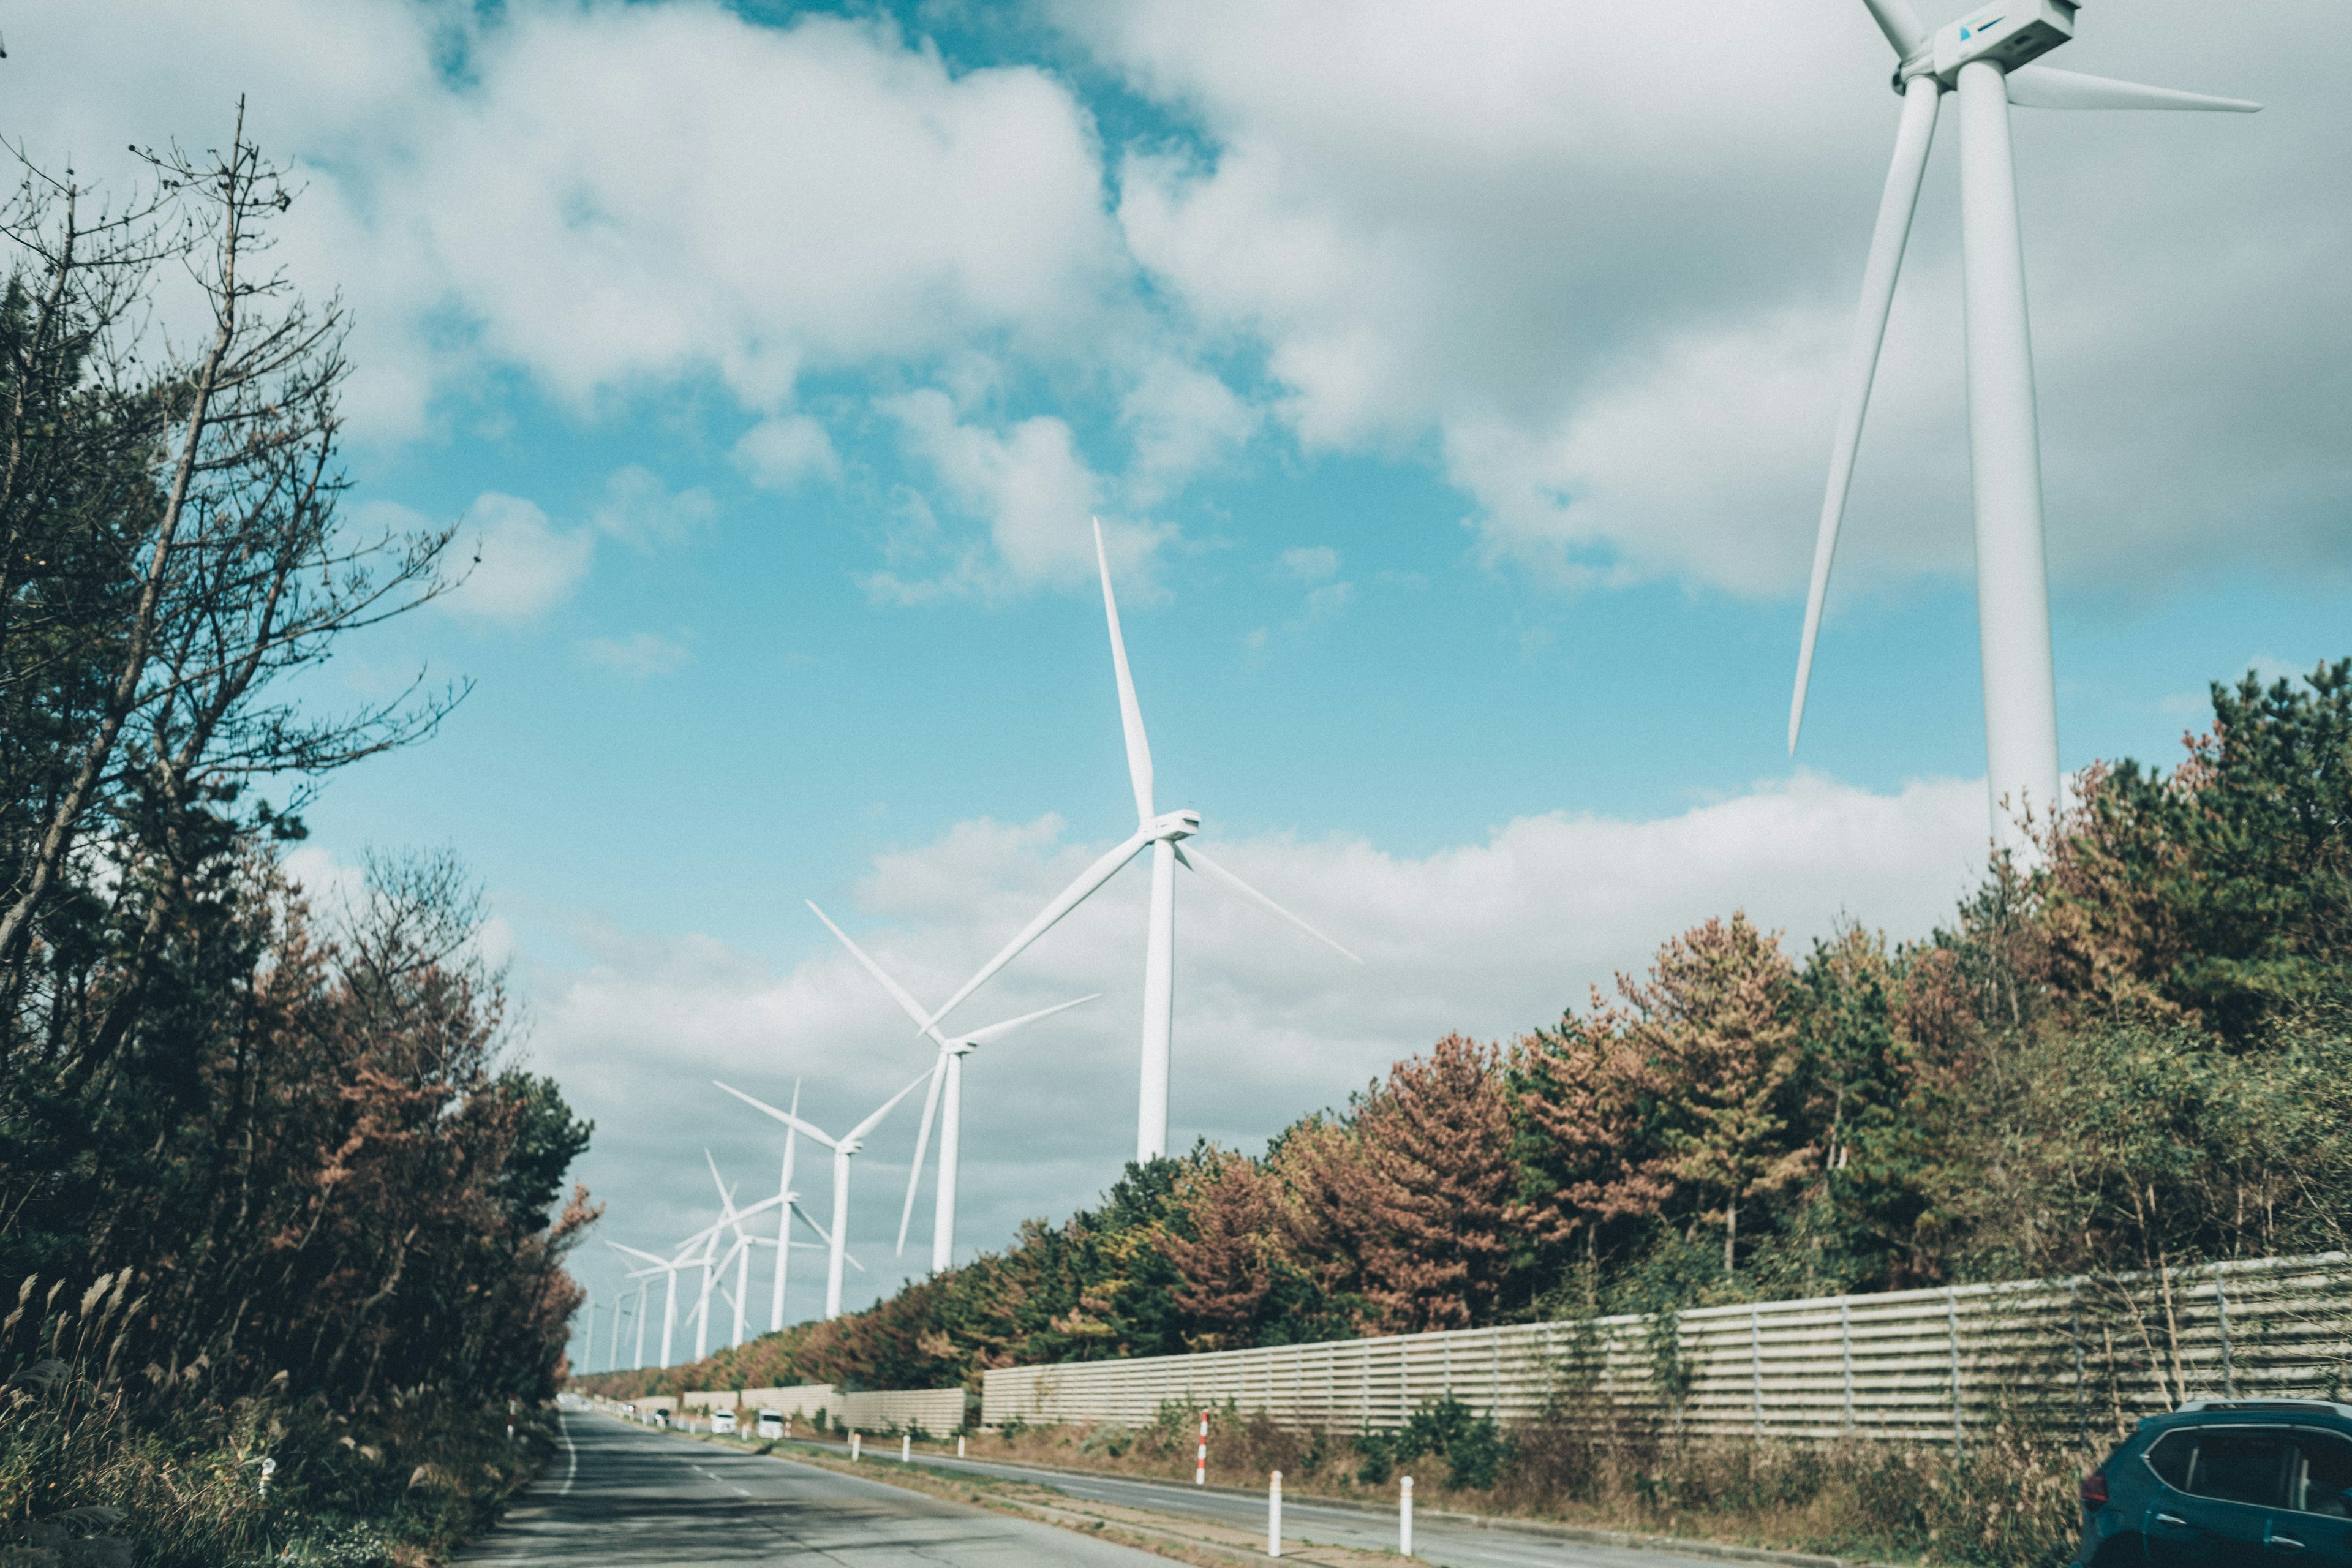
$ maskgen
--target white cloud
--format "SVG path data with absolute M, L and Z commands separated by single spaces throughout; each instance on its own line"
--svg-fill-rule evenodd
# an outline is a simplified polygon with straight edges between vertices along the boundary
M 805 415 L 785 415 L 763 420 L 740 437 L 731 453 L 737 465 L 757 487 L 773 491 L 787 491 L 814 479 L 837 479 L 841 464 L 828 432 L 820 422 Z
M 642 550 L 681 542 L 708 524 L 717 513 L 717 504 L 708 490 L 698 486 L 673 495 L 655 474 L 641 466 L 628 465 L 609 475 L 602 497 L 590 520 L 600 532 Z
M 1071 587 L 1089 582 L 1096 569 L 1091 525 L 1108 486 L 1087 463 L 1066 422 L 1046 415 L 1019 420 L 1001 429 L 961 420 L 955 402 L 943 391 L 926 388 L 882 400 L 878 407 L 898 426 L 907 452 L 937 477 L 940 491 L 958 511 L 979 521 L 986 530 L 986 545 L 940 527 L 928 504 L 919 514 L 921 526 L 900 535 L 899 547 L 909 566 L 930 566 L 929 557 L 945 556 L 946 568 L 928 576 L 891 572 L 868 580 L 877 596 L 910 603 L 944 596 L 1000 597 L 1047 586 Z M 1112 518 L 1104 521 L 1107 545 L 1118 571 L 1148 577 L 1150 556 L 1168 536 L 1168 530 Z
M 287 258 L 316 294 L 341 286 L 359 315 L 354 407 L 378 437 L 420 431 L 434 391 L 511 365 L 577 407 L 646 384 L 715 374 L 745 407 L 781 408 L 803 371 L 937 356 L 982 338 L 1064 346 L 1104 306 L 1122 267 L 1087 118 L 1064 83 L 1031 66 L 960 71 L 884 21 L 803 15 L 785 26 L 761 25 L 707 0 L 639 5 L 534 0 L 483 10 L 428 0 L 240 0 L 195 11 L 153 0 L 131 0 L 104 13 L 53 0 L 12 12 L 13 109 L 42 156 L 58 159 L 133 142 L 218 141 L 236 89 L 250 93 L 248 130 L 276 154 L 296 158 L 309 187 L 289 220 Z M 100 77 L 63 68 L 100 45 L 110 64 Z M 79 160 L 84 174 L 118 173 L 103 156 Z
M 615 673 L 637 684 L 654 677 L 674 673 L 691 661 L 691 651 L 682 640 L 643 631 L 623 637 L 590 637 L 577 644 L 578 656 L 588 665 Z
M 1927 781 L 1883 796 L 1802 776 L 1652 822 L 1556 814 L 1514 821 L 1484 840 L 1413 859 L 1359 841 L 1207 840 L 1221 862 L 1367 959 L 1354 966 L 1206 878 L 1182 879 L 1171 1139 L 1255 1142 L 1456 1028 L 1496 1039 L 1552 1020 L 1618 970 L 1641 968 L 1662 939 L 1702 919 L 1743 907 L 1798 952 L 1846 917 L 1918 937 L 1948 914 L 1982 861 L 1981 782 Z M 541 1002 L 538 1047 L 600 1131 L 590 1179 L 617 1196 L 613 1234 L 646 1245 L 690 1229 L 709 1191 L 694 1151 L 709 1142 L 728 1174 L 768 1191 L 776 1151 L 765 1127 L 704 1086 L 714 1076 L 771 1099 L 803 1084 L 804 1111 L 827 1128 L 862 1116 L 929 1062 L 898 1010 L 813 921 L 793 919 L 778 938 L 808 956 L 783 971 L 706 939 L 587 931 L 588 967 L 526 975 Z M 955 1016 L 976 1025 L 1099 990 L 1104 999 L 982 1051 L 967 1077 L 962 1251 L 1004 1246 L 1022 1217 L 1063 1215 L 1103 1189 L 1131 1152 L 1146 874 L 1133 866 L 1045 937 Z M 930 844 L 880 857 L 852 895 L 827 908 L 919 1000 L 940 1000 L 1105 846 L 1068 841 L 1055 817 L 1023 825 L 966 821 Z M 895 1113 L 859 1158 L 852 1244 L 878 1272 L 853 1283 L 866 1293 L 895 1282 L 885 1238 L 895 1230 L 919 1100 Z M 813 1280 L 794 1310 L 814 1310 Z
M 531 622 L 569 599 L 588 573 L 594 551 L 594 535 L 585 528 L 563 531 L 553 525 L 541 508 L 526 499 L 485 491 L 466 510 L 453 552 L 457 570 L 466 574 L 460 585 L 436 602 L 444 612 L 462 619 L 516 626 Z M 366 510 L 383 509 L 415 518 L 405 509 L 377 501 Z
M 1244 402 L 1219 377 L 1163 353 L 1152 356 L 1121 402 L 1120 419 L 1134 446 L 1134 460 L 1125 477 L 1130 502 L 1148 507 L 1177 490 L 1189 479 L 1228 460 L 1246 444 L 1260 424 L 1260 412 Z
M 1312 584 L 1326 582 L 1337 576 L 1341 562 L 1339 552 L 1328 546 L 1307 546 L 1287 549 L 1282 552 L 1280 559 L 1283 568 L 1301 582 Z
M 1288 424 L 1308 447 L 1407 450 L 1433 435 L 1447 475 L 1471 494 L 1486 550 L 1576 581 L 1670 574 L 1744 595 L 1791 592 L 1802 580 L 1858 277 L 1895 120 L 1885 43 L 1853 0 L 1584 8 L 1526 0 L 1441 9 L 1399 0 L 1261 6 L 1240 0 L 1057 0 L 1064 25 L 1138 89 L 1199 126 L 1202 152 L 1131 151 L 1121 168 L 1119 219 L 1137 258 L 1209 329 L 1261 345 Z M 2352 233 L 2340 149 L 2352 126 L 2330 55 L 2303 46 L 2334 26 L 2323 0 L 2282 0 L 2217 36 L 2189 0 L 2156 0 L 2088 19 L 2067 66 L 2269 99 L 2263 117 L 2019 114 L 2017 133 L 2041 375 L 2054 570 L 2074 583 L 2159 582 L 2215 561 L 2300 572 L 2352 568 L 2352 460 L 2335 436 L 2352 396 L 2352 319 L 2326 305 Z M 1950 114 L 1929 182 L 1857 485 L 1848 576 L 1967 567 L 1967 482 Z

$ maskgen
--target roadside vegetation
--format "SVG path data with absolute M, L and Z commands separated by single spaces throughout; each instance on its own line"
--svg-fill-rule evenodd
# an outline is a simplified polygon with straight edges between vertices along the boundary
M 551 1084 L 513 1063 L 501 975 L 479 952 L 479 893 L 448 856 L 390 854 L 371 860 L 362 886 L 314 905 L 284 868 L 312 790 L 335 771 L 428 737 L 462 692 L 415 685 L 383 701 L 332 712 L 310 676 L 352 635 L 440 594 L 449 534 L 369 533 L 340 514 L 341 307 L 310 303 L 270 262 L 270 226 L 298 197 L 244 136 L 221 153 L 151 152 L 149 195 L 124 206 L 33 168 L 0 220 L 8 261 L 0 290 L 0 1561 L 180 1564 L 418 1563 L 479 1526 L 544 1457 L 539 1405 L 552 1396 L 577 1291 L 561 1262 L 594 1213 L 564 1175 L 589 1136 Z
M 858 1313 L 770 1335 L 688 1366 L 583 1379 L 606 1395 L 828 1382 L 849 1389 L 977 1385 L 985 1369 L 2052 1275 L 2108 1279 L 2216 1260 L 2344 1249 L 2352 1237 L 2352 660 L 2294 679 L 2215 685 L 2210 721 L 2168 772 L 2127 761 L 2091 770 L 2074 812 L 2042 830 L 2044 854 L 2031 870 L 1997 859 L 1942 930 L 1906 944 L 1854 923 L 1798 953 L 1736 911 L 1667 939 L 1647 968 L 1508 1042 L 1447 1037 L 1335 1108 L 1297 1121 L 1255 1155 L 1212 1147 L 1128 1170 L 1101 1205 Z M 2063 1556 L 2081 1456 L 2009 1433 L 1963 1460 L 1884 1449 L 1717 1449 L 1615 1431 L 1596 1449 L 1570 1415 L 1506 1433 L 1430 1450 L 1482 1505 L 1848 1551 L 1925 1551 L 1948 1561 L 2040 1562 Z M 1342 1486 L 1401 1460 L 1412 1433 L 1366 1434 L 1343 1451 L 1242 1426 L 1244 1468 Z M 1187 1468 L 1188 1443 L 1090 1430 L 1015 1436 L 1024 1451 Z

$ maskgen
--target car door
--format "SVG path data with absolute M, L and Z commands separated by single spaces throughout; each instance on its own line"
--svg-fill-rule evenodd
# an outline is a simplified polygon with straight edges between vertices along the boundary
M 2245 1426 L 2189 1427 L 2171 1434 L 2150 1453 L 2151 1467 L 2166 1483 L 2149 1506 L 2143 1527 L 2150 1563 L 2158 1568 L 2277 1568 L 2277 1555 L 2264 1545 L 2272 1519 L 2285 1500 L 2287 1474 L 2301 1458 L 2301 1448 L 2286 1426 Z
M 2292 1559 L 2316 1568 L 2352 1568 L 2352 1436 L 2306 1428 L 2294 1432 L 2297 1453 L 2288 1471 L 2285 1506 L 2273 1516 L 2264 1542 L 2264 1555 L 2280 1567 Z

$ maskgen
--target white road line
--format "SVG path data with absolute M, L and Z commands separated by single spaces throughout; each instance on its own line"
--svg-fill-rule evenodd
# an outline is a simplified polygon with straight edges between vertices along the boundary
M 577 1461 L 577 1449 L 569 1435 L 568 1425 L 560 1407 L 558 1411 L 560 1437 L 567 1453 L 567 1466 L 565 1478 L 556 1492 L 560 1496 L 568 1495 L 576 1478 Z

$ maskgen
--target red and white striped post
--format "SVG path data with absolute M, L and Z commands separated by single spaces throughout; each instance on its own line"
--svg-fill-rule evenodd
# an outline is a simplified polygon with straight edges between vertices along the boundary
M 1205 1486 L 1205 1468 L 1209 1424 L 1209 1411 L 1203 1410 L 1201 1416 L 1195 1481 L 1196 1486 Z

